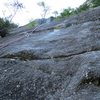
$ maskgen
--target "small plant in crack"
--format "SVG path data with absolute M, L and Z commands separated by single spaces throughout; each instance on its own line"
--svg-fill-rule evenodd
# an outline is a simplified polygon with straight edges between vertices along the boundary
M 39 59 L 39 57 L 32 52 L 24 51 L 19 52 L 14 54 L 8 54 L 2 57 L 2 58 L 6 58 L 17 59 L 25 61 L 28 60 L 32 60 Z
M 87 79 L 82 80 L 81 84 L 94 84 L 95 86 L 99 86 L 100 88 L 100 77 L 93 76 L 95 77 L 91 77 Z
M 79 89 L 83 87 L 84 89 L 84 86 L 93 85 L 97 87 L 100 87 L 100 76 L 91 74 L 89 75 L 88 73 L 87 77 L 84 77 L 81 81 L 77 88 L 77 92 L 79 90 L 81 90 Z

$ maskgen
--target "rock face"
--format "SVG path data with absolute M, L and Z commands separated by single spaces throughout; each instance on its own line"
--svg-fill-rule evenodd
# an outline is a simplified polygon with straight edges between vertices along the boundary
M 23 32 L 17 31 L 20 33 L 14 34 L 13 34 L 5 38 L 0 39 L 0 100 L 100 100 L 100 7 L 97 8 L 93 9 L 92 9 L 79 15 L 71 17 L 71 18 L 64 20 L 60 22 L 54 22 L 49 24 L 45 24 L 36 29 L 34 33 L 31 31 L 35 29 L 33 29 Z M 60 29 L 56 29 L 54 28 L 59 28 Z

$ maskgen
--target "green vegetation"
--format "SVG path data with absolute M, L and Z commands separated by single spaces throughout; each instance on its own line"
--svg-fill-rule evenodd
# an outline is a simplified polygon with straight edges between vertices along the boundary
M 61 14 L 54 19 L 58 21 L 60 20 L 68 17 L 73 15 L 78 14 L 82 12 L 90 9 L 91 8 L 97 7 L 100 6 L 100 0 L 86 0 L 84 3 L 77 8 L 76 9 L 70 8 L 65 9 L 60 13 Z
M 74 9 L 70 8 L 66 9 L 64 9 L 62 13 L 59 15 L 63 18 L 65 18 L 70 16 L 74 14 Z
M 26 25 L 27 28 L 31 28 L 37 26 L 39 24 L 35 21 L 30 21 L 30 23 Z
M 0 29 L 4 28 L 9 29 L 17 27 L 18 25 L 15 24 L 10 22 L 9 20 L 5 20 L 2 18 L 0 18 Z
M 90 6 L 88 7 L 92 7 L 92 8 L 100 6 L 100 0 L 86 0 L 86 3 Z
M 77 8 L 73 9 L 75 8 L 70 8 L 70 7 L 66 9 L 64 9 L 59 15 L 57 11 L 55 11 L 52 13 L 56 16 L 52 17 L 53 16 L 50 17 L 51 21 L 56 20 L 54 21 L 59 21 L 63 19 L 67 18 L 71 16 L 76 15 L 82 12 L 90 9 L 91 8 L 97 7 L 100 6 L 100 0 L 86 0 L 84 3 Z M 49 12 L 49 7 L 47 5 L 46 6 L 44 2 L 39 2 L 38 5 L 42 8 L 40 9 L 44 9 L 43 12 L 42 16 L 43 14 L 42 18 L 46 19 L 45 18 L 45 15 L 46 17 L 48 10 Z M 28 23 L 30 24 L 25 25 L 28 27 L 26 28 L 32 28 L 36 26 L 42 24 L 37 20 L 32 20 Z M 61 26 L 57 26 L 56 28 L 55 26 L 55 29 L 59 29 L 60 27 Z M 42 20 L 41 18 L 40 20 Z
M 0 18 L 0 35 L 1 37 L 5 37 L 8 33 L 8 31 L 9 29 L 17 27 L 17 25 L 13 23 L 12 24 L 9 20 L 5 20 L 2 18 Z
M 0 35 L 1 37 L 5 37 L 9 32 L 8 33 L 9 29 L 17 27 L 19 25 L 17 25 L 13 23 L 12 22 L 13 18 L 14 18 L 18 11 L 24 8 L 23 3 L 21 3 L 17 0 L 15 0 L 11 2 L 9 0 L 6 4 L 5 2 L 5 5 L 8 10 L 9 14 L 8 16 L 8 13 L 6 17 L 6 11 L 2 9 L 2 14 L 3 12 L 4 19 L 2 18 L 0 18 Z

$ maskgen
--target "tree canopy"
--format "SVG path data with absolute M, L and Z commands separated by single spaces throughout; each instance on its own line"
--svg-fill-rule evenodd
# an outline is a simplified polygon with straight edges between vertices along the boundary
M 86 0 L 84 3 L 77 8 L 73 9 L 75 8 L 69 8 L 65 9 L 61 12 L 59 16 L 56 17 L 56 19 L 59 19 L 57 20 L 68 17 L 72 15 L 78 14 L 91 8 L 97 7 L 100 6 L 100 0 Z

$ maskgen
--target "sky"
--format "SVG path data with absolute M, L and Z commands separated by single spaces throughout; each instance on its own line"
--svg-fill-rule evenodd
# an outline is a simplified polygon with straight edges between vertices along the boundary
M 39 2 L 44 1 L 46 5 L 48 5 L 50 8 L 50 10 L 47 17 L 54 15 L 53 13 L 54 11 L 58 11 L 60 13 L 62 11 L 64 11 L 62 10 L 69 7 L 73 8 L 80 7 L 78 6 L 82 4 L 86 1 L 84 0 L 17 0 L 21 3 L 23 3 L 24 7 L 24 8 L 18 11 L 16 15 L 13 19 L 12 21 L 17 24 L 21 26 L 22 26 L 28 23 L 33 20 L 40 18 L 41 18 L 41 12 L 42 14 L 41 8 L 36 4 Z M 10 6 L 6 6 L 8 2 L 12 2 L 16 0 L 0 0 L 0 17 L 9 16 L 12 12 L 13 14 L 13 10 L 15 9 L 8 7 Z

